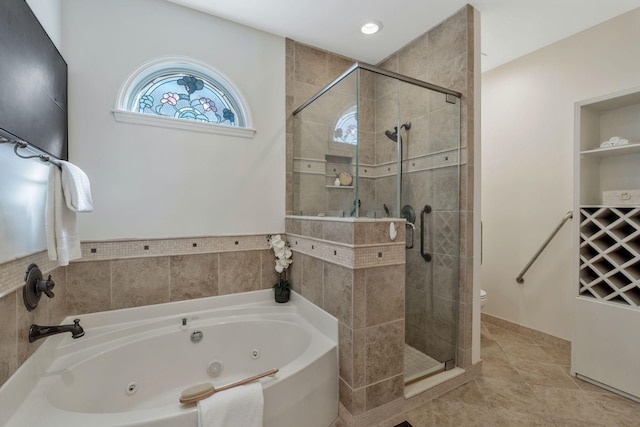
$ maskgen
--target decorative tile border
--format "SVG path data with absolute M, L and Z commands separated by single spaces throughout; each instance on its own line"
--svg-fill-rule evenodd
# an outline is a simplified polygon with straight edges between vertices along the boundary
M 219 236 L 165 239 L 125 240 L 85 242 L 81 243 L 82 258 L 73 261 L 71 263 L 120 259 L 211 253 L 269 249 L 266 233 L 257 235 Z M 24 279 L 27 268 L 31 263 L 36 263 L 44 275 L 58 267 L 57 262 L 48 260 L 48 251 L 44 250 L 0 265 L 0 299 L 24 285 Z
M 384 266 L 401 264 L 405 263 L 404 243 L 353 245 L 311 238 L 295 234 L 288 233 L 287 238 L 293 251 L 314 257 L 335 264 L 354 269 Z
M 28 266 L 33 263 L 37 264 L 41 270 L 43 275 L 57 268 L 57 262 L 48 260 L 48 252 L 45 250 L 1 264 L 0 265 L 0 299 L 24 285 L 25 276 Z
M 239 251 L 268 249 L 267 234 L 261 235 L 225 236 L 200 237 L 167 239 L 127 240 L 85 242 L 81 243 L 82 258 L 73 262 L 83 262 L 87 261 L 166 256 Z
M 326 175 L 326 161 L 317 159 L 294 158 L 293 165 L 293 171 L 296 173 L 300 173 L 320 175 Z
M 455 149 L 422 155 L 410 158 L 403 161 L 403 173 L 410 173 L 418 172 L 447 167 L 455 166 L 459 163 L 465 165 L 468 161 L 468 151 L 466 147 L 459 150 Z M 397 175 L 397 162 L 388 162 L 375 165 L 367 164 L 360 164 L 358 170 L 359 177 L 364 178 L 379 178 Z M 294 173 L 331 176 L 326 174 L 326 160 L 294 158 Z

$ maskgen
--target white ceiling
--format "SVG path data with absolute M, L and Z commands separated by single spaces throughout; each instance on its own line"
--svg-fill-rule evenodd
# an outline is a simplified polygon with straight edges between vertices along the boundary
M 488 70 L 640 6 L 640 0 L 422 0 L 326 0 L 320 1 L 292 0 L 168 0 L 173 2 L 255 28 L 350 57 L 367 63 L 376 64 L 418 36 L 453 14 L 468 3 L 480 11 L 481 17 L 482 71 Z M 360 26 L 369 19 L 376 19 L 383 23 L 383 30 L 374 36 L 364 36 L 359 31 Z

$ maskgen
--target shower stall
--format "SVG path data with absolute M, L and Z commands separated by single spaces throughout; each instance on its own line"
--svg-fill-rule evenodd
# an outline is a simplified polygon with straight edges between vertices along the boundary
M 405 385 L 456 366 L 458 314 L 460 191 L 460 93 L 363 63 L 356 63 L 324 89 L 311 98 L 294 112 L 292 209 L 288 215 L 352 218 L 354 222 L 381 218 L 404 218 L 406 222 L 405 237 L 405 361 L 404 375 Z

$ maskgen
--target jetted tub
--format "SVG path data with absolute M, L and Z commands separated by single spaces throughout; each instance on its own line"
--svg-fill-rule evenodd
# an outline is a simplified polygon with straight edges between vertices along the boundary
M 80 317 L 86 336 L 73 340 L 69 334 L 60 334 L 49 338 L 0 390 L 0 425 L 23 427 L 151 426 L 155 427 L 198 426 L 196 404 L 184 405 L 178 401 L 183 390 L 195 384 L 209 382 L 218 387 L 276 368 L 280 371 L 274 376 L 261 379 L 264 396 L 264 427 L 327 427 L 338 417 L 337 320 L 295 293 L 288 304 L 273 303 L 273 291 L 267 290 L 254 292 L 85 315 Z M 71 323 L 73 319 L 67 318 L 64 323 Z M 198 331 L 203 337 L 197 342 Z

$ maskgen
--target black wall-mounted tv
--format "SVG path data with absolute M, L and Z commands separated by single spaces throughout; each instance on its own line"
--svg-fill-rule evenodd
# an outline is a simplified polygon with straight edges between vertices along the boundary
M 28 5 L 25 0 L 0 0 L 0 129 L 6 138 L 7 133 L 61 159 L 68 160 L 67 101 L 67 64 Z

